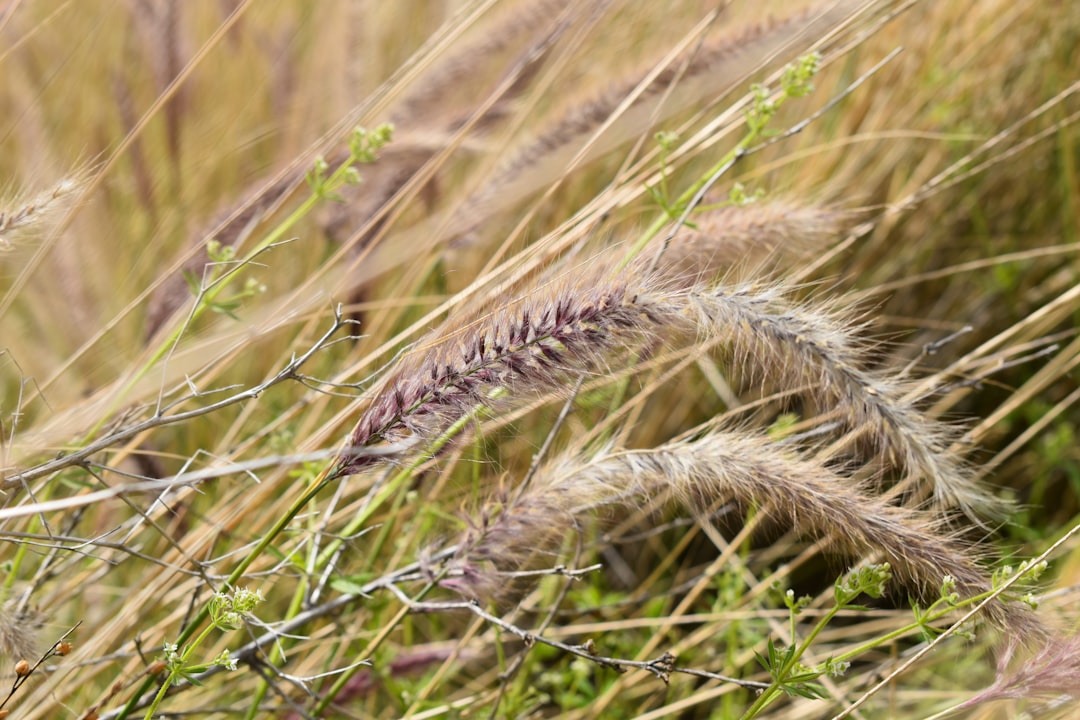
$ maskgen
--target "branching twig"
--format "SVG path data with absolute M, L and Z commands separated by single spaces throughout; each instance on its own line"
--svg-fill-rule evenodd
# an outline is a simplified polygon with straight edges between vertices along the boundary
M 591 639 L 580 645 L 572 645 L 525 630 L 485 610 L 473 601 L 419 602 L 413 600 L 394 583 L 385 587 L 414 613 L 430 613 L 460 611 L 468 611 L 489 623 L 517 637 L 528 646 L 541 643 L 622 673 L 630 669 L 637 669 L 649 672 L 666 684 L 673 673 L 686 673 L 686 670 L 675 665 L 675 656 L 667 652 L 654 660 L 638 661 L 599 655 Z M 752 689 L 760 689 L 770 687 L 767 683 L 753 682 L 695 670 L 689 674 L 718 679 Z
M 299 377 L 297 371 L 317 352 L 321 349 L 340 328 L 356 321 L 342 317 L 342 309 L 339 304 L 334 311 L 334 321 L 330 329 L 299 357 L 295 356 L 279 373 L 262 383 L 253 387 L 206 406 L 170 415 L 158 412 L 148 419 L 117 430 L 99 439 L 89 443 L 84 447 L 46 462 L 22 472 L 12 474 L 3 480 L 0 490 L 5 490 L 73 466 L 83 465 L 94 454 L 153 429 L 181 422 L 212 413 L 243 401 L 256 398 L 271 387 L 285 381 Z
M 66 639 L 82 624 L 80 620 L 65 632 L 47 651 L 42 654 L 32 666 L 28 665 L 22 668 L 16 667 L 16 677 L 8 694 L 0 704 L 1 710 L 21 687 L 45 661 L 54 656 L 66 655 L 71 646 Z M 20 662 L 25 664 L 25 659 Z
M 332 449 L 312 452 L 260 458 L 248 461 L 181 474 L 168 478 L 115 486 L 107 489 L 66 498 L 0 509 L 0 521 L 39 513 L 46 513 L 94 504 L 110 498 L 142 493 L 155 493 L 228 475 L 284 465 L 326 460 L 337 456 L 341 449 Z M 398 455 L 410 446 L 406 444 L 392 444 L 384 447 L 370 448 L 352 448 L 348 450 L 355 456 L 381 457 Z M 89 465 L 85 462 L 73 461 L 67 465 Z

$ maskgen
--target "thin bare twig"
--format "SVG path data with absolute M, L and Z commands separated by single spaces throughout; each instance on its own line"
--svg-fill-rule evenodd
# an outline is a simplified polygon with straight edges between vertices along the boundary
M 219 401 L 202 407 L 169 415 L 162 410 L 145 420 L 119 429 L 74 451 L 24 471 L 12 474 L 5 478 L 0 490 L 5 490 L 31 481 L 69 467 L 84 465 L 92 455 L 150 430 L 203 416 L 243 401 L 256 398 L 272 386 L 297 377 L 297 371 L 316 353 L 320 350 L 341 327 L 356 322 L 343 317 L 342 309 L 339 304 L 334 311 L 334 321 L 330 329 L 300 356 L 295 357 L 276 375 L 260 384 Z
M 62 646 L 68 645 L 67 638 L 83 623 L 79 621 L 65 632 L 48 650 L 41 655 L 33 665 L 28 667 L 22 672 L 18 672 L 11 688 L 8 694 L 0 704 L 1 710 L 7 703 L 22 686 L 45 661 L 54 656 L 66 654 L 66 650 L 61 650 Z
M 667 684 L 673 673 L 686 673 L 684 669 L 675 664 L 676 656 L 666 652 L 656 659 L 645 661 L 638 661 L 599 655 L 591 640 L 579 645 L 572 645 L 522 629 L 485 610 L 473 601 L 419 602 L 413 600 L 395 584 L 385 586 L 414 613 L 432 613 L 458 611 L 467 611 L 495 626 L 517 637 L 528 646 L 541 643 L 622 673 L 630 669 L 645 670 Z M 738 679 L 710 673 L 705 675 L 695 670 L 689 674 L 705 676 L 753 689 L 768 688 L 768 684 Z

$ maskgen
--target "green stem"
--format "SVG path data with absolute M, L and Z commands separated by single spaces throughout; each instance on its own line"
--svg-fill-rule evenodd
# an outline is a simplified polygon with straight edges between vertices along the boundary
M 305 201 L 276 226 L 247 254 L 219 276 L 213 277 L 195 300 L 195 304 L 186 321 L 172 331 L 147 360 L 128 380 L 114 396 L 108 408 L 100 414 L 100 419 L 85 436 L 82 442 L 87 442 L 98 433 L 105 423 L 109 422 L 125 396 L 155 366 L 170 352 L 174 349 L 183 334 L 215 301 L 227 286 L 226 280 L 248 265 L 257 257 L 278 242 L 323 199 L 324 194 L 312 193 Z M 328 187 L 333 188 L 344 182 L 346 172 L 356 161 L 351 158 L 337 169 L 326 181 Z
M 929 623 L 939 620 L 959 609 L 981 602 L 993 592 L 987 592 L 944 607 L 937 611 L 933 610 L 941 601 L 930 606 L 925 613 L 922 620 L 911 623 L 862 644 L 848 651 L 835 656 L 835 661 L 847 661 L 857 657 L 864 653 L 923 628 Z M 764 692 L 743 716 L 744 720 L 754 717 L 781 692 L 780 685 L 783 679 L 828 623 L 838 614 L 842 607 L 838 606 L 831 609 L 826 615 L 822 617 L 808 636 L 800 645 L 790 662 L 785 664 L 777 676 L 778 680 Z
M 304 492 L 293 504 L 283 516 L 279 518 L 247 556 L 242 560 L 225 581 L 225 586 L 234 587 L 251 565 L 289 524 L 302 509 L 332 480 L 328 478 L 333 465 L 328 465 L 312 482 Z M 189 640 L 209 616 L 209 603 L 206 603 L 181 633 L 176 644 L 180 647 Z M 134 694 L 117 716 L 117 720 L 125 720 L 148 689 L 154 680 L 148 678 Z
M 398 491 L 403 483 L 414 475 L 415 471 L 427 461 L 429 457 L 437 453 L 444 447 L 471 422 L 476 418 L 477 414 L 484 409 L 480 406 L 457 420 L 438 438 L 429 445 L 424 453 L 387 482 L 343 530 L 339 533 L 337 538 L 328 544 L 319 556 L 316 563 L 317 567 L 323 567 L 332 558 L 348 537 L 352 536 L 363 528 L 378 509 L 385 503 L 388 498 Z M 369 552 L 368 556 L 371 560 L 377 556 L 377 552 Z
M 851 659 L 891 641 L 909 634 L 917 630 L 925 628 L 927 624 L 941 619 L 951 614 L 955 611 L 980 602 L 992 593 L 987 592 L 964 600 L 954 605 L 950 605 L 934 614 L 932 605 L 928 610 L 922 621 L 917 621 L 892 631 L 882 636 L 866 642 L 855 648 L 836 656 L 837 661 L 845 661 Z
M 213 629 L 213 624 L 206 627 L 194 642 L 189 646 L 185 648 L 183 653 L 176 663 L 171 665 L 169 675 L 163 683 L 150 706 L 149 706 L 143 720 L 152 720 L 154 713 L 164 698 L 169 688 L 180 674 L 180 672 L 186 665 L 189 658 L 196 648 L 203 642 Z
M 683 192 L 672 206 L 672 210 L 676 212 L 684 212 L 694 198 L 706 185 L 715 181 L 714 177 L 723 172 L 735 162 L 760 135 L 760 130 L 751 130 L 740 142 L 685 191 Z M 670 222 L 680 219 L 672 212 L 664 212 L 658 216 L 633 245 L 621 265 L 625 268 Z
M 9 570 L 4 580 L 3 591 L 0 595 L 0 601 L 6 600 L 15 584 L 30 547 L 30 543 L 17 543 L 17 548 Z M 30 533 L 39 531 L 42 526 L 42 515 L 33 515 L 28 522 L 26 531 Z M 51 489 L 55 486 L 50 481 L 36 495 L 35 500 L 41 503 L 51 498 Z
M 251 565 L 289 524 L 302 509 L 328 484 L 334 480 L 330 475 L 335 465 L 331 462 L 311 483 L 305 491 L 275 523 L 246 557 L 239 564 L 225 581 L 226 586 L 233 587 Z M 342 538 L 355 534 L 402 484 L 413 475 L 416 469 L 427 460 L 422 456 L 400 472 L 380 490 L 362 512 L 358 514 L 342 532 L 340 537 L 329 544 L 317 558 L 316 567 L 322 567 L 331 559 L 343 542 Z M 436 453 L 477 416 L 475 412 L 462 417 L 428 448 L 431 453 Z M 176 644 L 182 645 L 190 639 L 209 614 L 209 605 L 205 604 L 199 612 L 182 632 Z M 152 680 L 147 679 L 117 716 L 117 720 L 126 720 L 140 698 L 149 690 Z
M 781 686 L 789 674 L 816 638 L 825 628 L 842 608 L 838 605 L 830 609 L 818 622 L 804 640 L 800 642 L 796 650 L 774 675 L 775 678 L 771 686 L 762 692 L 748 710 L 742 715 L 742 720 L 748 720 L 754 717 L 768 706 L 782 691 Z
M 225 280 L 268 248 L 282 240 L 290 229 L 312 210 L 319 201 L 325 198 L 334 198 L 334 191 L 349 182 L 356 182 L 354 166 L 360 162 L 374 162 L 375 151 L 390 139 L 390 126 L 383 126 L 373 137 L 373 143 L 363 142 L 367 136 L 359 127 L 350 142 L 350 156 L 328 177 L 317 177 L 309 197 L 266 236 L 242 259 L 220 276 L 213 279 L 201 292 L 187 322 L 175 329 L 146 362 L 115 396 L 111 409 L 102 415 L 102 419 L 90 432 L 87 437 L 91 437 L 97 433 L 127 392 L 140 379 L 177 344 L 188 325 L 210 307 L 226 285 Z M 338 478 L 331 476 L 335 466 L 331 463 L 326 466 L 237 566 L 225 581 L 225 586 L 234 587 L 248 569 L 288 526 L 300 511 L 328 484 Z M 207 602 L 181 632 L 177 642 L 178 648 L 185 645 L 208 618 L 211 606 Z M 118 714 L 118 720 L 125 720 L 152 685 L 153 679 L 147 677 Z M 161 701 L 175 676 L 171 673 L 169 679 L 154 699 L 148 718 Z M 294 596 L 290 614 L 303 596 L 301 587 Z M 213 626 L 211 624 L 201 636 L 199 642 Z
M 755 92 L 755 98 L 747 115 L 747 131 L 743 138 L 727 153 L 672 203 L 666 203 L 665 213 L 659 215 L 631 248 L 623 262 L 623 266 L 629 264 L 660 231 L 673 220 L 682 220 L 676 213 L 686 214 L 697 197 L 701 193 L 736 162 L 763 134 L 771 117 L 787 99 L 804 95 L 810 88 L 808 81 L 816 69 L 812 70 L 800 59 L 800 67 L 808 72 L 800 77 L 795 76 L 781 84 L 782 88 L 772 100 Z M 662 148 L 661 156 L 662 188 L 666 193 L 667 148 Z M 758 103 L 767 103 L 767 112 L 763 114 L 764 106 Z
M 338 675 L 333 684 L 322 696 L 312 712 L 312 716 L 320 716 L 353 676 L 361 669 L 361 665 L 354 665 Z M 357 656 L 361 658 L 370 658 L 410 611 L 409 605 L 403 605 L 387 625 L 383 627 L 377 635 Z M 419 602 L 438 584 L 438 578 L 434 582 L 428 584 L 414 597 L 414 602 Z

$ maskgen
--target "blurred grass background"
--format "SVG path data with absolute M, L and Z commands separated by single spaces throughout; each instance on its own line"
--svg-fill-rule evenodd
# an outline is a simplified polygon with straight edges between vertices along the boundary
M 508 74 L 519 45 L 493 52 L 441 89 L 446 99 L 401 117 L 411 90 L 528 3 L 300 2 L 25 0 L 0 6 L 0 197 L 8 207 L 77 176 L 80 190 L 47 223 L 11 238 L 0 259 L 0 414 L 5 426 L 5 474 L 75 446 L 91 430 L 119 426 L 151 408 L 163 388 L 252 386 L 273 374 L 328 327 L 332 302 L 348 302 L 364 337 L 317 354 L 306 374 L 356 383 L 392 357 L 404 329 L 477 278 L 506 237 L 511 257 L 611 189 L 632 152 L 626 143 L 576 172 L 537 173 L 535 193 L 563 181 L 546 199 L 481 209 L 467 242 L 453 236 L 453 218 L 507 152 L 567 109 L 657 61 L 714 10 L 708 37 L 739 32 L 819 5 L 806 2 L 612 2 L 595 12 L 539 3 L 545 23 L 568 22 L 532 84 L 506 108 L 495 129 L 455 136 L 455 123 Z M 993 466 L 985 478 L 1022 507 L 993 537 L 1004 552 L 1028 558 L 1078 522 L 1080 493 L 1075 373 L 1080 194 L 1078 137 L 1080 6 L 1068 0 L 872 3 L 873 18 L 895 17 L 822 71 L 814 95 L 784 107 L 772 126 L 783 130 L 813 112 L 898 46 L 900 55 L 803 131 L 740 162 L 722 183 L 849 209 L 876 221 L 871 231 L 846 240 L 811 276 L 828 287 L 856 292 L 868 308 L 883 365 L 954 368 L 958 383 L 995 368 L 985 379 L 944 395 L 939 411 L 974 428 L 972 462 Z M 0 546 L 9 594 L 30 586 L 43 618 L 42 646 L 79 621 L 75 653 L 14 699 L 20 717 L 82 716 L 118 680 L 140 674 L 136 638 L 150 657 L 177 631 L 199 584 L 176 569 L 229 552 L 249 541 L 287 504 L 298 480 L 282 468 L 257 484 L 249 477 L 223 478 L 147 511 L 161 524 L 109 536 L 139 553 L 101 546 L 86 554 L 16 545 L 18 531 L 43 536 L 33 517 L 5 522 Z M 218 222 L 277 173 L 342 146 L 342 128 L 393 119 L 399 130 L 393 148 L 454 148 L 431 166 L 435 178 L 402 194 L 371 242 L 355 232 L 363 221 L 328 203 L 289 231 L 295 241 L 272 250 L 244 273 L 263 287 L 228 316 L 207 315 L 186 331 L 167 367 L 130 380 L 185 316 L 181 305 L 161 331 L 148 326 L 154 303 Z M 244 459 L 335 445 L 348 429 L 355 401 L 278 385 L 254 401 L 136 438 L 108 454 L 108 464 L 142 476 L 163 477 L 219 459 Z M 517 686 L 498 713 L 618 717 L 655 710 L 654 716 L 725 717 L 739 705 L 714 705 L 706 685 L 636 686 L 543 651 L 529 656 L 532 689 Z M 676 523 L 675 528 L 601 557 L 608 564 L 636 558 L 621 576 L 639 578 L 669 558 L 663 592 L 630 592 L 610 578 L 575 585 L 576 607 L 593 609 L 554 623 L 572 633 L 599 622 L 628 657 L 651 637 L 631 620 L 669 615 L 677 603 L 664 593 L 699 573 L 715 542 Z M 379 567 L 404 563 L 463 506 L 476 502 L 500 472 L 524 469 L 559 409 L 556 405 L 522 416 L 454 459 L 495 458 L 484 463 L 448 462 L 424 482 L 415 518 L 399 519 Z M 698 369 L 654 393 L 627 432 L 639 446 L 655 444 L 726 408 Z M 378 597 L 353 618 L 324 624 L 294 650 L 299 676 L 347 664 L 394 610 Z M 898 718 L 989 682 L 993 670 L 980 653 L 950 668 L 929 663 L 877 712 Z M 472 700 L 492 713 L 495 664 L 470 644 L 460 664 L 426 691 L 432 704 Z M 747 90 L 749 78 L 711 78 L 706 92 L 641 135 L 642 153 L 653 152 L 652 132 L 685 124 L 683 139 Z M 374 658 L 381 668 L 419 642 L 452 644 L 479 629 L 450 617 L 409 619 Z M 136 510 L 116 500 L 49 517 L 50 532 L 91 539 L 138 518 Z M 206 717 L 242 715 L 255 675 L 184 693 L 173 705 Z M 423 682 L 383 675 L 382 683 L 341 715 L 394 717 L 429 706 L 412 703 Z M 1080 553 L 1074 541 L 1055 564 L 1049 606 L 1074 623 Z M 641 198 L 617 206 L 595 227 L 616 238 L 632 237 L 656 210 Z M 35 488 L 42 499 L 78 494 L 124 478 L 68 471 Z M 734 138 L 717 134 L 716 146 L 694 148 L 671 180 L 686 185 L 730 147 Z M 719 651 L 689 626 L 665 636 L 704 664 Z M 285 613 L 291 580 L 266 579 L 267 619 Z M 811 703 L 793 702 L 775 711 L 777 717 L 818 717 Z M 747 592 L 733 570 L 717 580 L 717 596 Z M 935 177 L 959 161 L 961 170 L 985 162 L 980 171 L 936 185 Z M 336 510 L 346 516 L 364 494 L 362 485 L 345 491 Z M 919 349 L 967 326 L 972 329 L 922 358 Z M 378 166 L 355 194 L 378 191 Z M 774 560 L 754 554 L 749 565 L 762 574 Z M 257 224 L 256 236 L 286 215 L 280 211 Z M 718 634 L 718 618 L 694 621 Z M 1013 365 L 1054 342 L 1058 348 Z M 969 356 L 997 336 L 1001 345 Z

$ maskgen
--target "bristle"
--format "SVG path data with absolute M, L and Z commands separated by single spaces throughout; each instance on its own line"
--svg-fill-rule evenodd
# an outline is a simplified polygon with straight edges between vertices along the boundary
M 999 658 L 997 678 L 993 684 L 960 705 L 957 709 L 971 708 L 985 703 L 1003 699 L 1018 699 L 1075 702 L 1080 684 L 1080 634 L 1074 633 L 1068 636 L 1051 638 L 1036 652 L 1015 662 L 1013 667 L 1009 667 L 1016 655 L 1017 643 L 1010 644 Z
M 68 204 L 83 185 L 82 176 L 77 174 L 60 181 L 50 188 L 27 199 L 13 199 L 7 202 L 0 202 L 0 249 L 13 247 L 21 240 L 35 235 L 39 235 L 48 229 L 49 223 L 68 208 Z
M 924 480 L 941 508 L 960 508 L 974 520 L 1001 510 L 1000 502 L 973 483 L 961 460 L 948 448 L 953 434 L 949 427 L 921 413 L 905 396 L 906 386 L 892 376 L 867 369 L 867 363 L 852 310 L 839 301 L 793 302 L 783 288 L 748 284 L 687 293 L 688 302 L 698 311 L 700 329 L 729 339 L 735 367 L 750 377 L 778 378 L 791 386 L 808 388 L 810 393 L 845 418 L 849 431 L 867 436 L 883 451 L 887 459 Z
M 679 332 L 720 337 L 729 345 L 733 367 L 747 377 L 772 380 L 805 391 L 843 419 L 849 432 L 867 437 L 883 451 L 884 459 L 922 479 L 943 509 L 959 508 L 976 519 L 1000 509 L 996 500 L 972 481 L 959 457 L 949 449 L 950 428 L 928 417 L 905 398 L 905 385 L 889 375 L 868 370 L 865 352 L 857 334 L 860 325 L 840 300 L 793 301 L 784 286 L 754 284 L 706 286 L 683 289 L 662 274 L 650 274 L 642 261 L 622 271 L 600 270 L 570 281 L 549 282 L 519 290 L 520 299 L 495 302 L 496 310 L 474 318 L 450 320 L 416 351 L 406 357 L 364 411 L 351 436 L 352 447 L 419 437 L 428 443 L 464 414 L 493 403 L 496 388 L 518 397 L 558 388 L 570 373 L 595 370 L 616 351 L 633 353 Z M 343 457 L 337 475 L 350 474 L 361 467 Z
M 474 594 L 491 591 L 499 585 L 489 567 L 503 571 L 520 569 L 536 553 L 557 552 L 576 515 L 604 505 L 638 506 L 643 498 L 670 493 L 686 506 L 703 513 L 718 500 L 731 498 L 807 535 L 830 540 L 845 555 L 855 557 L 879 554 L 889 561 L 904 589 L 931 600 L 947 575 L 955 579 L 958 594 L 968 597 L 988 592 L 992 587 L 986 572 L 974 561 L 971 549 L 959 543 L 932 515 L 886 502 L 812 457 L 750 431 L 714 432 L 698 440 L 637 451 L 606 452 L 585 461 L 569 458 L 549 466 L 515 503 L 506 507 L 501 503 L 459 541 L 451 587 Z M 984 611 L 995 625 L 1029 641 L 1043 637 L 1046 631 L 1024 605 L 997 601 Z
M 680 284 L 688 286 L 710 281 L 721 275 L 728 277 L 741 270 L 757 271 L 766 262 L 781 256 L 787 259 L 797 258 L 821 249 L 830 240 L 836 238 L 846 225 L 850 216 L 838 208 L 802 203 L 784 199 L 769 199 L 742 205 L 731 205 L 692 215 L 689 220 L 694 226 L 682 228 L 672 239 L 659 258 L 657 269 L 667 276 L 680 279 Z
M 603 270 L 530 287 L 517 299 L 505 298 L 492 304 L 497 309 L 473 318 L 451 319 L 417 350 L 402 359 L 395 373 L 386 380 L 358 421 L 350 438 L 352 448 L 419 437 L 430 442 L 459 418 L 481 407 L 533 396 L 536 391 L 557 389 L 571 373 L 592 371 L 600 367 L 612 353 L 639 346 L 643 337 L 657 337 L 672 308 L 651 307 L 649 300 L 632 291 L 634 279 L 625 273 Z M 350 458 L 346 450 L 335 475 L 353 473 L 372 459 L 363 457 Z M 495 397 L 503 389 L 508 397 L 500 400 Z

